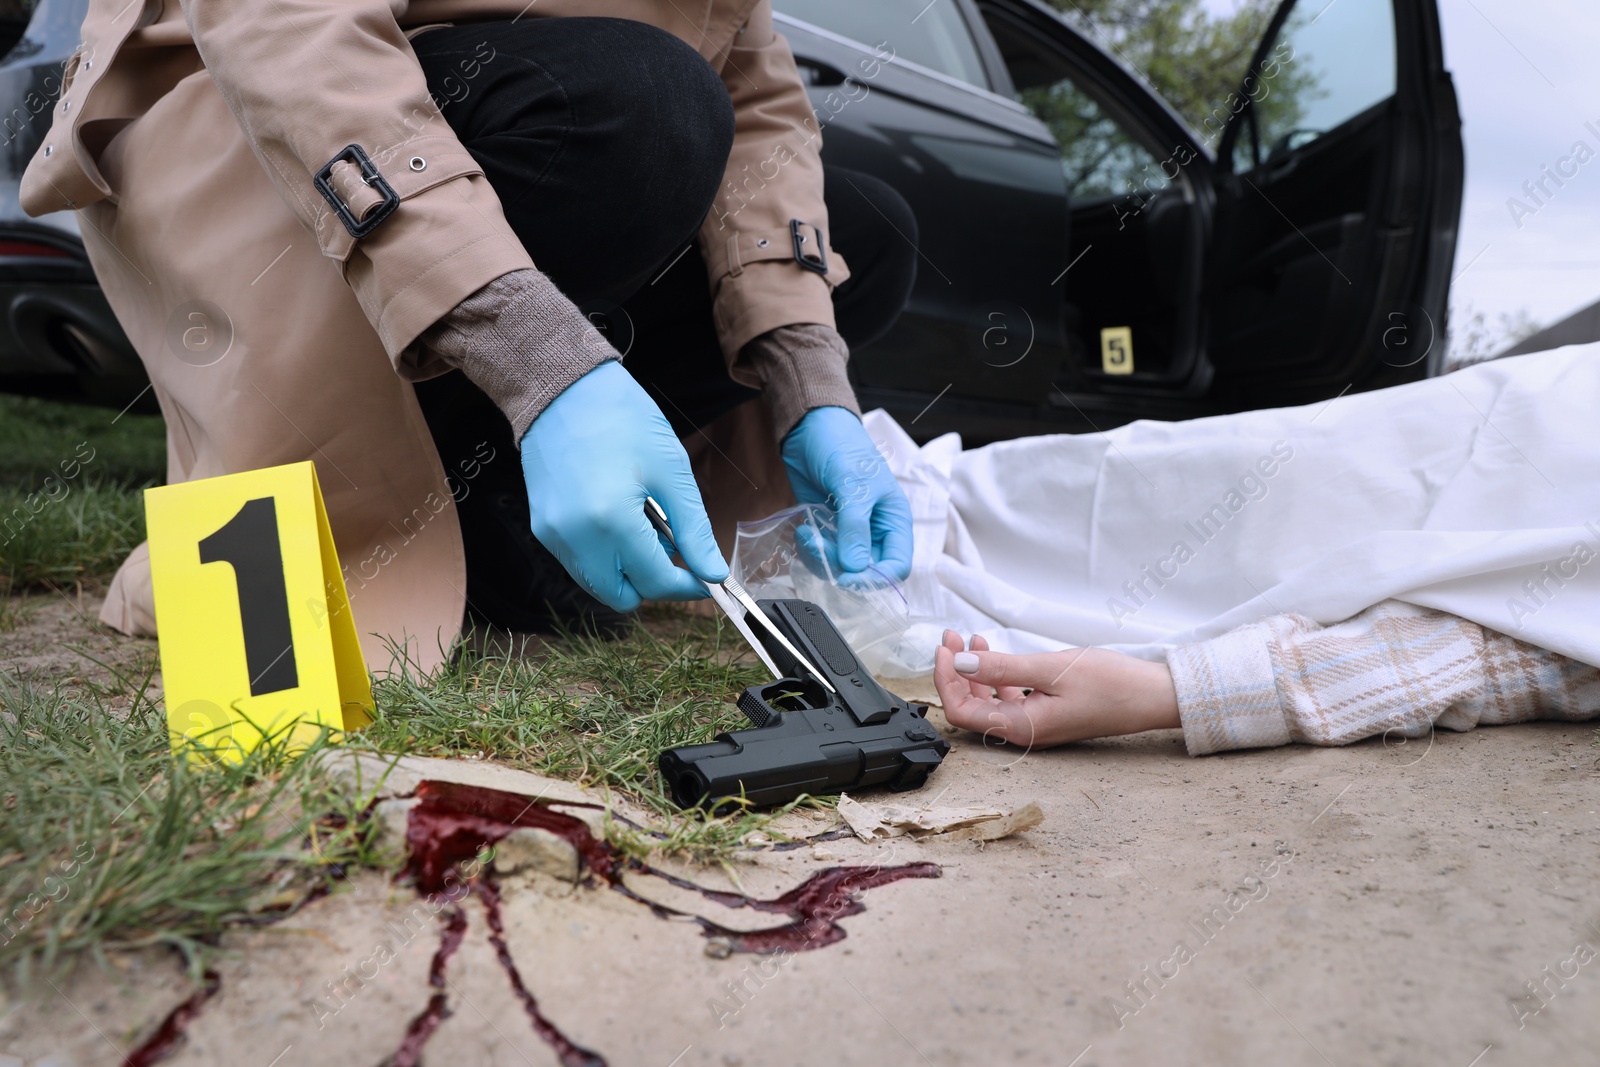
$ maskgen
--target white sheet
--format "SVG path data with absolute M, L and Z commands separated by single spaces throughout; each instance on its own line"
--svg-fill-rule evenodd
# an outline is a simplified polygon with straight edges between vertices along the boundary
M 907 677 L 928 672 L 942 627 L 984 634 L 996 649 L 1025 653 L 1093 643 L 1156 660 L 1171 646 L 1204 639 L 1273 613 L 1298 613 L 1331 624 L 1389 597 L 1447 611 L 1587 663 L 1600 665 L 1600 354 L 1599 344 L 1499 360 L 1410 385 L 1308 405 L 1173 423 L 1142 421 L 1105 433 L 1025 438 L 964 452 L 954 434 L 919 448 L 884 411 L 870 412 L 865 421 L 911 499 L 916 526 L 915 568 L 905 589 L 914 620 L 886 672 Z

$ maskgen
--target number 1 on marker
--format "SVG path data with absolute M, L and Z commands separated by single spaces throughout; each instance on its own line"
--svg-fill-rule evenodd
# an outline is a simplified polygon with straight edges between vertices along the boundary
M 306 462 L 150 489 L 145 496 L 152 578 L 169 727 L 176 748 L 192 741 L 235 760 L 266 738 L 287 735 L 296 744 L 315 736 L 317 724 L 340 731 L 365 726 L 374 703 L 313 465 Z

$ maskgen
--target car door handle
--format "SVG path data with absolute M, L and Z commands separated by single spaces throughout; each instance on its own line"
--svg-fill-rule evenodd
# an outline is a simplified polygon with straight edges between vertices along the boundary
M 828 87 L 843 84 L 849 76 L 835 66 L 809 58 L 801 59 L 797 57 L 796 64 L 806 75 L 806 83 L 811 86 Z

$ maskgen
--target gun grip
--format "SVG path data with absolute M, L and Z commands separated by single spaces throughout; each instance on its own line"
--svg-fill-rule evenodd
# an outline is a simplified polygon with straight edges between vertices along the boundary
M 826 666 L 837 677 L 849 677 L 861 670 L 858 660 L 831 620 L 821 608 L 807 601 L 790 600 L 775 602 L 780 618 L 789 623 L 789 629 L 803 634 L 803 641 L 821 661 L 817 666 Z

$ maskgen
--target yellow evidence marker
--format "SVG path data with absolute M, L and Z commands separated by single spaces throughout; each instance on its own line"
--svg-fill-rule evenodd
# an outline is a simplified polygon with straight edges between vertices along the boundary
M 300 746 L 317 737 L 319 724 L 341 732 L 369 724 L 374 700 L 313 463 L 308 461 L 145 490 L 150 565 L 169 730 L 175 751 L 193 743 L 212 755 L 237 762 L 266 737 Z
M 1134 368 L 1131 327 L 1122 326 L 1101 329 L 1102 369 L 1105 374 L 1131 374 Z

